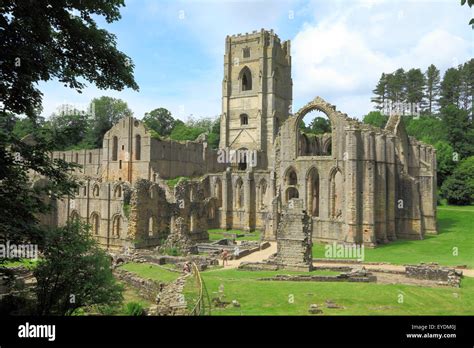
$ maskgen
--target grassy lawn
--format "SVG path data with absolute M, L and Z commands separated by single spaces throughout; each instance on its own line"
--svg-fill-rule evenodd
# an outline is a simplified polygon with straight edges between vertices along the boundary
M 437 262 L 442 265 L 467 265 L 472 269 L 474 266 L 474 206 L 438 206 L 438 235 L 426 235 L 424 240 L 399 240 L 371 249 L 365 247 L 365 261 L 372 262 L 387 262 L 397 264 L 428 262 Z M 313 257 L 318 258 L 323 258 L 325 250 L 324 245 L 315 243 L 313 247 Z M 457 248 L 458 252 L 457 256 L 453 256 L 453 248 Z
M 234 234 L 241 235 L 245 234 L 245 236 L 236 238 L 237 241 L 259 241 L 261 237 L 261 231 L 247 232 L 239 230 L 234 230 L 214 229 L 210 229 L 209 231 L 208 229 L 209 237 L 210 241 L 216 241 L 225 238 L 224 233 Z
M 274 276 L 278 274 L 295 274 L 296 272 L 279 271 L 275 272 L 254 272 L 229 269 L 208 271 L 201 273 L 211 298 L 217 296 L 218 290 L 222 283 L 224 287 L 225 301 L 230 302 L 235 299 L 241 304 L 241 308 L 235 308 L 230 305 L 226 309 L 212 308 L 212 315 L 308 315 L 308 309 L 310 304 L 324 305 L 325 301 L 329 299 L 338 304 L 346 309 L 328 309 L 323 306 L 323 315 L 474 315 L 474 278 L 463 278 L 462 288 L 433 288 L 405 285 L 394 285 L 353 283 L 296 282 L 276 281 L 258 281 L 256 278 Z M 403 295 L 403 303 L 398 302 L 400 294 Z M 320 272 L 313 274 L 325 274 Z
M 130 262 L 132 263 L 127 263 L 119 267 L 128 271 L 136 274 L 140 277 L 162 282 L 167 283 L 171 282 L 177 279 L 181 274 L 177 272 L 170 271 L 163 267 L 142 263 L 136 263 Z

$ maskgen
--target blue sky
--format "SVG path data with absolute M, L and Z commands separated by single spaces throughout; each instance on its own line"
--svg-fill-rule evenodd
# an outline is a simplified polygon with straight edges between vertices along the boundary
M 474 31 L 468 25 L 469 19 L 474 15 L 467 6 L 460 7 L 458 0 L 353 0 L 321 0 L 317 1 L 279 0 L 196 0 L 192 1 L 126 0 L 126 7 L 122 9 L 122 19 L 110 25 L 99 19 L 101 25 L 117 36 L 118 47 L 133 59 L 135 66 L 135 78 L 140 87 L 140 91 L 125 90 L 120 92 L 89 87 L 80 94 L 55 81 L 39 84 L 43 95 L 43 115 L 48 116 L 62 104 L 70 104 L 84 109 L 92 98 L 107 95 L 125 100 L 137 118 L 142 118 L 144 113 L 158 107 L 166 107 L 176 117 L 185 120 L 191 115 L 195 118 L 217 116 L 221 111 L 221 84 L 223 72 L 224 43 L 226 35 L 249 32 L 263 28 L 274 29 L 281 39 L 292 41 L 293 108 L 294 112 L 318 94 L 352 117 L 360 118 L 374 107 L 370 103 L 371 92 L 383 72 L 391 72 L 400 67 L 426 69 L 432 62 L 443 71 L 474 57 Z

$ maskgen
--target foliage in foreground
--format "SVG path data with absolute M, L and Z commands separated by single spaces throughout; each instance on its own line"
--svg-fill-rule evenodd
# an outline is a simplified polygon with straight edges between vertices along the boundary
M 105 306 L 119 304 L 122 300 L 122 287 L 116 283 L 111 270 L 111 261 L 107 254 L 97 244 L 86 225 L 79 222 L 72 222 L 63 227 L 52 229 L 46 232 L 44 251 L 44 257 L 39 261 L 33 275 L 37 278 L 36 292 L 38 301 L 37 308 L 38 315 L 70 315 L 78 308 L 90 306 Z

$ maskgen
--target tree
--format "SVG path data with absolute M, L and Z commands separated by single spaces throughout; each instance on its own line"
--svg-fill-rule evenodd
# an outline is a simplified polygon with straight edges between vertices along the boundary
M 363 117 L 363 123 L 372 125 L 380 128 L 384 128 L 388 120 L 388 116 L 382 114 L 381 112 L 377 111 L 372 111 Z
M 217 117 L 213 123 L 211 131 L 208 138 L 209 144 L 211 148 L 216 149 L 219 147 L 220 137 L 220 117 Z
M 405 90 L 406 82 L 406 77 L 404 69 L 399 68 L 392 74 L 386 74 L 387 84 L 387 95 L 388 99 L 394 103 L 399 103 L 405 101 L 406 95 L 406 88 Z
M 446 130 L 442 120 L 438 117 L 430 115 L 422 115 L 419 117 L 404 117 L 405 128 L 406 128 L 408 135 L 415 137 L 417 139 L 429 144 L 433 145 L 437 142 L 443 140 L 447 140 L 446 135 Z
M 452 174 L 456 164 L 454 160 L 454 151 L 451 145 L 447 141 L 439 140 L 434 146 L 436 150 L 437 170 L 437 179 L 438 187 L 440 187 L 448 176 Z
M 81 111 L 76 109 L 71 106 L 63 105 L 60 112 L 51 116 L 49 120 L 49 127 L 51 131 L 52 140 L 56 145 L 56 150 L 64 150 L 79 146 L 82 142 L 82 148 L 89 147 L 91 146 L 86 143 L 85 144 L 89 129 L 89 115 Z
M 387 77 L 385 73 L 382 73 L 382 74 L 373 92 L 375 96 L 370 101 L 376 104 L 376 109 L 380 110 L 384 108 L 384 105 L 387 99 Z
M 39 82 L 56 79 L 66 86 L 79 91 L 85 87 L 86 82 L 90 82 L 103 89 L 110 88 L 120 90 L 126 87 L 139 89 L 133 77 L 133 65 L 130 59 L 116 48 L 115 36 L 97 26 L 95 18 L 103 16 L 108 23 L 118 20 L 120 16 L 119 8 L 125 5 L 123 0 L 114 0 L 98 2 L 73 0 L 59 0 L 54 2 L 54 6 L 48 1 L 25 1 L 5 0 L 0 3 L 0 41 L 2 45 L 0 52 L 0 203 L 0 237 L 14 241 L 33 240 L 42 236 L 36 217 L 50 207 L 44 201 L 45 196 L 53 199 L 72 194 L 76 185 L 68 171 L 75 166 L 60 160 L 51 161 L 49 154 L 56 145 L 46 138 L 39 127 L 33 127 L 34 132 L 26 142 L 13 132 L 17 115 L 24 114 L 36 125 L 43 97 L 37 87 Z M 45 178 L 45 185 L 31 185 L 28 175 L 30 171 Z
M 461 0 L 461 6 L 462 6 L 467 3 L 470 8 L 474 5 L 474 0 Z M 469 21 L 469 25 L 473 25 L 474 27 L 474 18 L 471 18 L 470 23 Z
M 186 124 L 178 119 L 175 126 L 170 135 L 171 140 L 184 141 L 189 140 L 194 142 L 199 135 L 208 131 L 208 129 L 203 127 L 194 127 Z
M 425 88 L 425 97 L 427 100 L 428 113 L 431 114 L 435 110 L 435 106 L 438 102 L 439 91 L 440 87 L 440 71 L 432 63 L 426 71 L 425 74 L 426 83 Z
M 420 69 L 410 69 L 406 74 L 405 90 L 406 92 L 406 102 L 412 105 L 416 104 L 421 106 L 423 100 L 425 84 L 425 79 L 423 74 Z
M 120 19 L 120 7 L 124 6 L 124 0 L 113 0 L 98 3 L 87 1 L 56 0 L 53 6 L 48 2 L 5 0 L 0 3 L 0 40 L 2 47 L 0 54 L 0 70 L 1 74 L 0 95 L 5 110 L 34 117 L 36 108 L 41 107 L 42 94 L 36 87 L 37 82 L 56 78 L 66 86 L 80 91 L 87 85 L 81 78 L 103 89 L 110 88 L 120 90 L 126 87 L 139 89 L 133 78 L 133 65 L 128 57 L 117 49 L 114 35 L 98 27 L 94 19 L 95 15 L 104 16 L 107 24 Z
M 122 100 L 106 96 L 92 99 L 90 109 L 95 111 L 91 121 L 91 128 L 89 134 L 89 142 L 95 146 L 93 147 L 101 147 L 105 133 L 122 118 L 127 116 L 131 116 L 132 112 L 128 107 L 127 103 Z
M 155 131 L 158 135 L 162 136 L 166 136 L 170 135 L 174 127 L 176 122 L 174 118 L 172 117 L 171 112 L 164 108 L 157 108 L 144 115 L 143 121 L 147 127 L 151 130 Z
M 474 94 L 474 59 L 470 59 L 469 61 L 465 63 L 460 67 L 461 75 L 460 99 L 461 107 L 469 112 L 471 118 L 473 118 L 474 112 L 474 106 L 473 102 Z
M 460 108 L 461 84 L 461 74 L 459 70 L 455 68 L 448 68 L 443 77 L 440 87 L 440 105 L 442 108 L 449 105 L 453 105 Z
M 14 123 L 13 134 L 16 138 L 21 139 L 30 134 L 34 133 L 37 128 L 45 127 L 45 121 L 44 117 L 39 116 L 35 119 L 31 119 L 27 117 L 18 118 L 14 118 Z
M 444 128 L 446 135 L 446 139 L 456 152 L 463 158 L 467 157 L 474 153 L 474 135 L 472 123 L 466 110 L 460 109 L 453 105 L 448 105 L 441 110 L 441 115 Z
M 454 171 L 452 175 L 445 180 L 441 188 L 441 192 L 450 204 L 465 205 L 472 203 L 474 200 L 474 156 L 471 156 L 462 161 Z
M 37 280 L 36 293 L 38 302 L 37 309 L 39 315 L 71 315 L 78 308 L 89 306 L 102 306 L 119 304 L 122 300 L 121 287 L 116 283 L 111 270 L 111 262 L 109 257 L 97 244 L 87 226 L 76 220 L 63 227 L 47 230 L 43 251 L 44 256 L 38 263 L 34 271 L 34 275 Z
M 319 134 L 330 133 L 331 131 L 331 125 L 329 121 L 326 117 L 315 117 L 310 124 L 308 128 L 308 132 L 312 134 Z

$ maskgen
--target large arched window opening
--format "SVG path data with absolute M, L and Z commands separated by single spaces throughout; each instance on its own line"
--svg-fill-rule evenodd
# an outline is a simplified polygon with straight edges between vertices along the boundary
M 99 197 L 100 193 L 100 189 L 98 184 L 95 184 L 93 187 L 93 196 L 95 197 Z
M 235 187 L 234 197 L 235 201 L 235 207 L 236 209 L 240 209 L 243 207 L 244 199 L 243 181 L 239 178 L 236 182 Z
M 306 187 L 307 195 L 307 211 L 310 216 L 317 217 L 319 216 L 319 203 L 320 197 L 319 176 L 316 168 L 312 168 L 309 172 L 307 176 L 307 183 Z
M 80 217 L 79 213 L 75 210 L 73 210 L 70 215 L 70 221 L 73 222 L 78 222 L 80 221 Z
M 343 215 L 343 190 L 344 182 L 342 174 L 338 168 L 332 172 L 330 184 L 330 206 L 331 218 L 336 219 L 342 219 Z
M 241 72 L 240 77 L 241 75 L 241 90 L 243 91 L 247 91 L 252 90 L 252 75 L 250 70 L 248 67 L 244 67 Z
M 94 212 L 95 213 L 92 213 L 90 218 L 91 222 L 92 232 L 94 235 L 99 235 L 100 229 L 100 218 L 98 213 Z
M 223 206 L 222 205 L 222 184 L 220 179 L 218 178 L 217 178 L 214 184 L 214 197 L 217 198 L 218 206 L 219 207 Z
M 241 114 L 240 117 L 240 122 L 242 126 L 248 125 L 249 121 L 248 119 L 248 115 L 246 114 Z
M 137 160 L 141 160 L 141 137 L 138 133 L 135 137 L 135 159 Z
M 114 198 L 120 198 L 122 195 L 122 189 L 121 185 L 117 185 L 114 190 Z
M 285 178 L 287 186 L 293 186 L 297 185 L 298 180 L 297 178 L 297 174 L 294 168 L 290 167 L 287 171 Z
M 237 150 L 236 156 L 238 164 L 238 169 L 241 170 L 245 170 L 247 169 L 248 159 L 247 154 L 248 156 L 248 149 L 244 148 Z
M 118 157 L 118 140 L 117 136 L 114 136 L 112 142 L 112 161 L 117 161 Z
M 154 221 L 153 216 L 150 216 L 148 222 L 148 233 L 149 237 L 152 237 L 154 234 Z
M 291 187 L 287 189 L 286 194 L 286 198 L 287 204 L 291 199 L 295 198 L 299 198 L 299 193 L 297 189 L 293 187 Z
M 113 219 L 112 230 L 112 235 L 117 238 L 120 237 L 121 229 L 121 217 L 120 215 L 116 215 Z
M 258 187 L 258 202 L 257 200 L 258 207 L 261 211 L 262 210 L 265 208 L 266 197 L 267 189 L 267 184 L 265 179 L 262 179 L 259 184 Z
M 194 232 L 196 229 L 196 217 L 195 213 L 192 213 L 190 217 L 190 228 L 189 226 L 190 232 Z
M 324 112 L 317 110 L 311 110 L 303 116 L 303 118 L 299 121 L 298 128 L 298 156 L 328 156 L 332 154 L 332 126 L 328 117 Z

